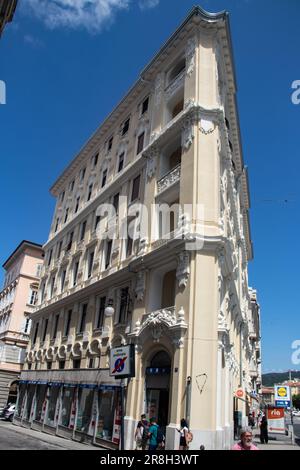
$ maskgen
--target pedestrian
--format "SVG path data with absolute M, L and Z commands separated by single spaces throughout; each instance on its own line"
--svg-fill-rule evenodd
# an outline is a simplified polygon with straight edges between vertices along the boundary
M 255 421 L 253 417 L 253 414 L 250 412 L 248 416 L 248 425 L 251 427 L 252 431 L 255 425 Z
M 261 420 L 260 427 L 260 440 L 262 444 L 266 443 L 267 445 L 268 441 L 268 424 L 266 416 L 264 415 Z
M 186 438 L 189 431 L 188 425 L 187 421 L 183 418 L 180 423 L 180 429 L 177 429 L 177 430 L 180 434 L 180 441 L 179 450 L 188 450 L 188 443 Z
M 137 425 L 135 432 L 135 441 L 136 445 L 135 449 L 138 450 L 146 450 L 148 439 L 149 428 L 149 424 L 146 418 L 146 414 L 142 414 L 140 420 Z
M 252 431 L 250 427 L 245 427 L 247 428 L 242 428 L 240 432 L 240 436 L 241 440 L 232 447 L 232 450 L 236 450 L 240 451 L 245 450 L 259 450 L 252 442 L 253 434 L 252 436 Z
M 157 425 L 155 416 L 150 419 L 150 424 L 148 436 L 150 440 L 149 443 L 149 451 L 154 451 L 157 449 L 158 443 L 157 439 L 158 431 L 159 426 Z

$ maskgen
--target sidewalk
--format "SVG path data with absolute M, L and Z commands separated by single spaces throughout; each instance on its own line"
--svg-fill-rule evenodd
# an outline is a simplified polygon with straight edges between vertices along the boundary
M 7 423 L 6 421 L 5 426 L 10 429 L 17 433 L 32 437 L 44 442 L 57 446 L 61 447 L 61 450 L 94 450 L 99 451 L 104 450 L 99 447 L 80 443 L 75 441 L 69 440 L 62 437 L 54 436 L 50 434 L 44 433 L 15 425 L 12 423 Z M 3 429 L 1 426 L 1 430 Z
M 261 444 L 260 439 L 260 433 L 258 428 L 253 428 L 253 443 L 261 450 L 300 450 L 300 447 L 296 444 L 292 444 L 291 437 L 281 434 L 269 433 L 269 437 L 268 444 Z

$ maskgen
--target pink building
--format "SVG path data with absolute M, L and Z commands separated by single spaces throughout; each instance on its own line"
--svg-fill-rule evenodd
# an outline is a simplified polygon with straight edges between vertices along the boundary
M 43 263 L 43 250 L 41 245 L 24 240 L 9 257 L 2 266 L 6 272 L 4 286 L 0 294 L 0 408 L 9 401 L 15 402 L 17 393 L 17 384 L 16 380 L 20 373 L 24 360 L 26 347 L 28 342 L 31 322 L 29 316 L 32 312 L 37 300 L 37 295 L 41 270 Z

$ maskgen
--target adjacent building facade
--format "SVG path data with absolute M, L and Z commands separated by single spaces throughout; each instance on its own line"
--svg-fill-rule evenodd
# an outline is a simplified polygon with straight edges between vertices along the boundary
M 236 416 L 245 425 L 260 378 L 260 350 L 259 311 L 255 291 L 248 287 L 247 263 L 253 257 L 248 214 L 249 202 L 247 171 L 243 162 L 236 99 L 236 86 L 228 17 L 227 13 L 211 14 L 196 6 L 142 73 L 133 87 L 89 140 L 50 190 L 57 201 L 49 238 L 45 245 L 45 261 L 39 294 L 39 306 L 31 316 L 33 323 L 26 361 L 22 375 L 15 423 L 73 438 L 118 447 L 120 424 L 120 383 L 109 375 L 109 355 L 111 348 L 130 343 L 135 345 L 136 376 L 126 382 L 125 449 L 134 448 L 134 429 L 141 413 L 157 417 L 166 434 L 166 448 L 178 449 L 178 426 L 182 417 L 188 419 L 194 438 L 190 448 L 224 449 L 231 447 Z M 236 394 L 237 389 L 242 389 L 243 397 Z
M 0 0 L 0 37 L 7 23 L 12 21 L 15 11 L 17 6 L 18 0 Z
M 17 381 L 20 377 L 20 373 L 25 357 L 25 352 L 29 337 L 31 321 L 29 317 L 35 307 L 37 299 L 40 275 L 43 264 L 43 253 L 42 246 L 28 241 L 22 241 L 20 244 L 3 265 L 6 272 L 3 289 L 0 293 L 0 407 L 4 405 L 8 402 L 15 402 L 17 397 Z

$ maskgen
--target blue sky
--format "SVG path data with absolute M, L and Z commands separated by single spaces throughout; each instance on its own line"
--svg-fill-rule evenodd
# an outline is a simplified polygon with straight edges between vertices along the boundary
M 68 0 L 60 0 L 55 3 L 48 0 L 20 0 L 13 23 L 7 27 L 0 41 L 0 79 L 7 84 L 7 105 L 0 105 L 1 173 L 0 191 L 2 226 L 0 237 L 0 260 L 4 261 L 22 239 L 44 243 L 48 234 L 55 202 L 47 190 L 75 154 L 135 81 L 143 68 L 182 21 L 196 2 L 188 0 L 103 0 L 101 9 L 95 10 L 91 16 L 82 8 L 87 0 L 76 0 L 77 10 L 66 13 L 63 6 Z M 263 371 L 295 369 L 300 367 L 291 363 L 291 343 L 300 337 L 298 297 L 299 281 L 299 251 L 296 243 L 299 237 L 300 221 L 298 206 L 300 199 L 298 177 L 299 167 L 300 105 L 294 105 L 291 100 L 293 80 L 300 80 L 299 46 L 300 26 L 300 1 L 294 0 L 202 0 L 199 4 L 208 11 L 214 12 L 226 9 L 230 15 L 238 88 L 238 100 L 245 165 L 249 167 L 251 203 L 251 228 L 255 256 L 249 267 L 250 285 L 257 288 L 261 307 L 263 344 Z M 99 0 L 91 0 L 96 5 Z

